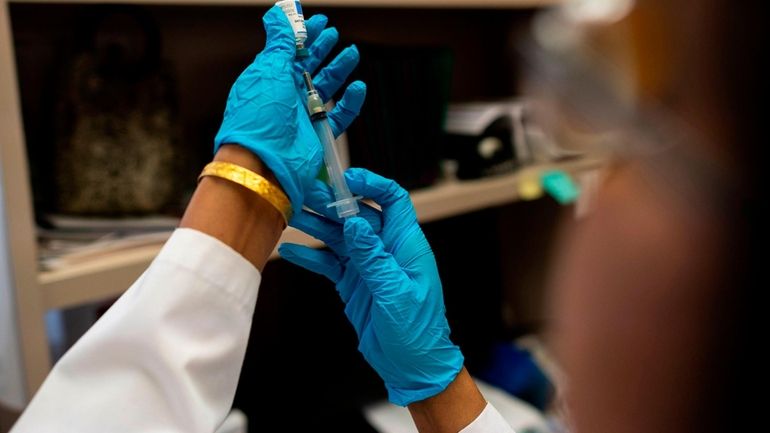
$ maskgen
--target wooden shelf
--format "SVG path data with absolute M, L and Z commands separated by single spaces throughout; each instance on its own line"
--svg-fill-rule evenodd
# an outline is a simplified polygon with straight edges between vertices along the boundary
M 348 7 L 365 8 L 369 7 L 390 8 L 429 8 L 444 9 L 451 8 L 460 9 L 464 8 L 473 9 L 505 9 L 546 7 L 561 4 L 565 0 L 303 0 L 303 7 Z M 99 4 L 110 3 L 133 4 L 178 5 L 219 5 L 266 6 L 276 2 L 269 0 L 13 0 L 8 3 L 39 3 Z
M 41 272 L 37 278 L 43 294 L 43 302 L 47 309 L 68 307 L 118 296 L 132 284 L 147 267 L 163 246 L 159 244 L 139 247 L 105 255 L 85 263 L 59 270 Z M 574 173 L 596 169 L 601 166 L 601 159 L 585 159 L 568 163 L 541 165 L 507 175 L 470 181 L 444 183 L 428 188 L 410 192 L 420 222 L 424 223 L 460 215 L 513 202 L 519 199 L 517 189 L 522 177 L 545 170 L 557 168 Z M 316 247 L 323 246 L 321 242 L 293 228 L 288 228 L 283 234 L 279 243 L 290 242 Z M 270 259 L 279 258 L 275 250 Z
M 58 270 L 41 272 L 38 277 L 38 281 L 42 290 L 44 304 L 48 309 L 55 308 L 64 308 L 119 296 L 124 291 L 140 276 L 159 252 L 164 244 L 159 243 L 124 250 L 119 252 L 110 253 L 87 262 Z M 316 247 L 320 247 L 322 243 L 293 228 L 289 228 L 283 232 L 280 243 L 287 242 L 299 243 Z M 274 251 L 270 259 L 279 258 L 277 251 Z

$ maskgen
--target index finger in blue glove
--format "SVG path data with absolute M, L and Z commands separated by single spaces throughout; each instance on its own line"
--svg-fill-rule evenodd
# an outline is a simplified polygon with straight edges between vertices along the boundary
M 325 28 L 328 23 L 328 17 L 322 14 L 316 14 L 311 17 L 305 21 L 307 33 L 307 37 L 305 43 L 306 46 L 311 46 L 317 38 Z
M 321 216 L 303 210 L 302 212 L 298 214 L 290 221 L 290 225 L 295 228 L 323 242 L 328 246 L 339 256 L 346 255 L 346 248 L 342 236 L 342 225 L 331 221 Z
M 391 254 L 387 252 L 381 239 L 373 231 L 371 227 L 364 219 L 356 217 L 346 219 L 343 231 L 350 261 L 358 272 L 375 300 L 380 301 L 380 305 L 385 306 L 393 297 L 401 294 L 403 288 L 410 283 L 409 278 Z
M 343 269 L 338 258 L 328 252 L 319 250 L 302 245 L 287 243 L 283 243 L 278 249 L 281 256 L 286 260 L 294 264 L 310 271 L 324 276 L 336 284 L 343 277 Z
M 366 83 L 359 81 L 355 81 L 348 86 L 340 100 L 331 111 L 328 116 L 329 123 L 335 137 L 339 136 L 346 130 L 359 114 L 365 100 L 367 91 Z
M 294 33 L 290 23 L 281 8 L 273 5 L 263 17 L 263 23 L 266 33 L 266 43 L 265 48 L 262 53 L 270 53 L 274 52 L 279 53 L 286 59 L 290 59 L 296 56 L 296 46 Z
M 359 194 L 372 199 L 381 206 L 384 218 L 384 222 L 386 226 L 393 221 L 412 222 L 417 220 L 416 214 L 410 198 L 408 192 L 399 185 L 393 180 L 383 177 L 363 168 L 350 168 L 345 173 L 346 180 L 351 191 L 355 194 Z
M 355 45 L 351 45 L 340 52 L 337 57 L 319 72 L 314 79 L 314 84 L 324 102 L 328 101 L 341 87 L 358 64 L 360 59 L 360 55 L 358 49 Z
M 336 28 L 332 27 L 323 30 L 315 41 L 308 47 L 308 57 L 302 61 L 302 65 L 303 69 L 311 74 L 314 73 L 329 54 L 337 43 L 339 39 L 339 34 Z

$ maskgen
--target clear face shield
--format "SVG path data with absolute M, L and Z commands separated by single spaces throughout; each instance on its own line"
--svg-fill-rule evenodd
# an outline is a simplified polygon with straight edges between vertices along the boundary
M 678 47 L 667 43 L 678 32 L 672 31 L 673 15 L 661 2 L 625 0 L 572 0 L 561 6 L 542 12 L 534 17 L 530 38 L 521 46 L 524 59 L 523 91 L 528 97 L 530 122 L 539 136 L 574 154 L 600 155 L 609 159 L 644 161 L 645 174 L 664 190 L 669 190 L 689 201 L 700 203 L 713 202 L 716 195 L 724 198 L 735 194 L 737 188 L 724 161 L 710 152 L 713 148 L 713 133 L 718 127 L 699 130 L 670 102 L 680 97 L 677 87 L 690 78 L 683 71 L 692 69 Z
M 679 140 L 684 130 L 675 116 L 656 101 L 654 85 L 666 78 L 644 76 L 643 63 L 650 61 L 641 57 L 634 29 L 638 22 L 634 15 L 636 4 L 635 0 L 573 0 L 559 7 L 547 10 L 534 17 L 531 36 L 522 48 L 524 59 L 524 92 L 529 97 L 532 122 L 541 129 L 543 135 L 565 149 L 588 154 L 628 154 L 656 152 Z

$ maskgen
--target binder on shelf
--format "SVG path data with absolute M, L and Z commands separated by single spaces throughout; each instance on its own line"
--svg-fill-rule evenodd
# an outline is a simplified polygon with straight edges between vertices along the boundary
M 368 84 L 367 99 L 359 117 L 348 130 L 349 148 L 351 165 L 364 167 L 396 180 L 407 189 L 426 187 L 434 183 L 438 177 L 442 132 L 449 96 L 453 61 L 452 52 L 447 48 L 439 47 L 389 46 L 360 43 L 361 61 L 353 78 L 362 80 Z

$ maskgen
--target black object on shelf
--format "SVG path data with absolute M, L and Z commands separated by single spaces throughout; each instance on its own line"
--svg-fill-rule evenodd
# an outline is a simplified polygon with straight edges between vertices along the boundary
M 518 100 L 505 101 L 462 103 L 450 105 L 445 128 L 446 132 L 445 146 L 443 157 L 457 162 L 457 177 L 461 179 L 472 179 L 509 173 L 520 166 L 533 162 L 532 150 L 526 139 L 523 117 L 526 105 Z
M 407 189 L 428 186 L 435 182 L 439 173 L 439 163 L 443 126 L 449 99 L 453 59 L 452 52 L 446 48 L 358 44 L 361 55 L 361 62 L 354 77 L 368 83 L 367 99 L 359 117 L 348 130 L 351 166 L 364 167 L 396 180 Z
M 450 159 L 457 161 L 457 178 L 462 179 L 472 179 L 512 172 L 519 164 L 514 152 L 511 119 L 507 117 L 500 117 L 490 124 L 481 135 L 475 136 L 447 134 L 446 141 L 447 151 L 446 156 Z
M 173 68 L 162 59 L 160 31 L 149 13 L 141 7 L 121 6 L 106 6 L 82 11 L 82 30 L 76 42 L 79 46 L 64 69 L 56 119 L 55 158 L 56 211 L 63 214 L 108 216 L 153 214 L 168 210 L 169 204 L 181 195 L 175 173 L 184 151 L 181 143 Z

